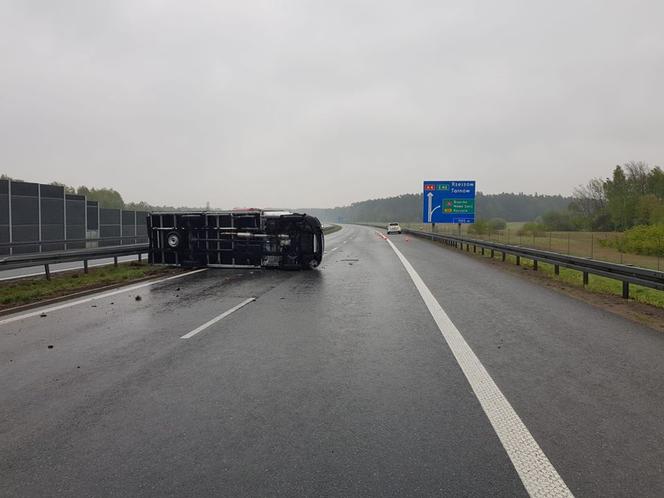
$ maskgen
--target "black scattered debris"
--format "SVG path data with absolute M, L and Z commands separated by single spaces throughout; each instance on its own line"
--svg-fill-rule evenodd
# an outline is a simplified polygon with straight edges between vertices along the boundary
M 77 369 L 80 369 L 82 367 L 78 366 L 77 365 Z
M 44 312 L 43 311 L 40 315 L 40 317 L 45 317 L 48 315 Z
M 181 290 L 179 286 L 176 290 L 176 291 L 180 291 Z
M 138 294 L 135 298 L 135 301 L 141 301 L 142 299 L 143 298 L 139 295 Z
M 52 345 L 48 345 L 48 349 L 52 349 L 55 347 Z
M 114 305 L 114 302 L 110 302 L 111 305 Z
M 178 295 L 177 293 L 175 297 L 179 297 L 179 293 Z
M 95 304 L 92 305 L 90 306 L 94 308 L 97 307 L 97 305 L 93 305 Z

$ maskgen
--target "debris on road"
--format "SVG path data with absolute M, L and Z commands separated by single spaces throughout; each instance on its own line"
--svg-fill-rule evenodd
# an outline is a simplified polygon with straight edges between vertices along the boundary
M 141 301 L 142 299 L 143 298 L 139 295 L 138 295 L 136 296 L 135 297 L 135 301 Z

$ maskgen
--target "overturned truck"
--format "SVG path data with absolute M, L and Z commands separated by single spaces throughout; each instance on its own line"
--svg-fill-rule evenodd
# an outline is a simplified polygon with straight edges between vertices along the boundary
M 321 263 L 324 247 L 324 237 L 320 221 L 316 218 L 305 214 L 251 210 L 247 211 L 213 212 L 190 212 L 152 213 L 148 215 L 149 263 L 190 267 L 220 267 L 224 268 L 241 267 L 268 267 L 288 269 L 314 269 Z

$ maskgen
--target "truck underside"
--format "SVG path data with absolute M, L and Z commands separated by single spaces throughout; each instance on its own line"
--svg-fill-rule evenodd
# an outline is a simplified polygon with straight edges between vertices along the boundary
M 321 263 L 324 247 L 324 238 L 321 225 L 317 218 L 304 214 L 260 211 L 233 211 L 229 212 L 198 212 L 152 213 L 148 215 L 149 263 L 191 267 L 268 267 L 288 269 L 314 269 Z

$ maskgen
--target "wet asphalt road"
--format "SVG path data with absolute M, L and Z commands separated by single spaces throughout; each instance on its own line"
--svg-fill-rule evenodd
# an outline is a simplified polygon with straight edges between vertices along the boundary
M 320 270 L 311 272 L 210 270 L 26 319 L 0 325 L 0 496 L 195 496 L 521 496 L 527 494 L 512 463 L 414 285 L 389 245 L 370 228 L 349 226 L 325 238 L 328 253 Z M 464 255 L 421 240 L 395 235 L 390 238 L 415 268 L 502 391 L 571 491 L 579 496 L 661 496 L 664 492 L 664 392 L 664 336 Z M 258 299 L 187 340 L 180 337 L 250 297 Z

